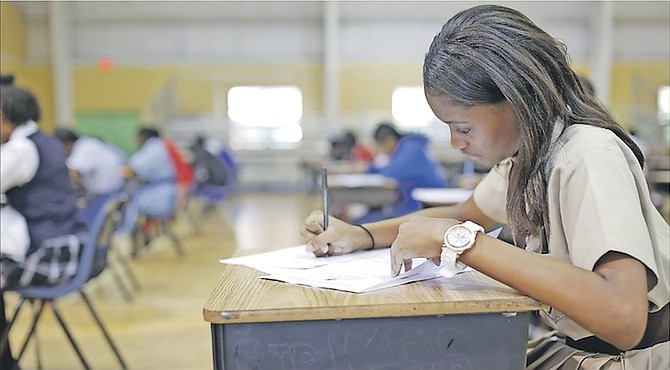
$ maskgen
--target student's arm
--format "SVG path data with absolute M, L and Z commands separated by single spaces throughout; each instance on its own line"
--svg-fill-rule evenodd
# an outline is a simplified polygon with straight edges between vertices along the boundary
M 488 236 L 479 236 L 487 241 L 482 243 L 483 248 L 475 248 L 463 254 L 461 260 L 473 268 L 522 292 L 558 310 L 597 336 L 623 350 L 633 348 L 642 338 L 646 325 L 648 304 L 647 299 L 647 283 L 645 267 L 641 262 L 624 254 L 610 252 L 601 258 L 593 271 L 586 270 L 556 259 L 528 252 Z
M 455 205 L 431 207 L 427 208 L 402 216 L 396 218 L 379 221 L 374 223 L 366 224 L 365 227 L 371 232 L 375 239 L 376 247 L 387 247 L 391 245 L 397 236 L 398 232 L 398 227 L 403 223 L 419 216 L 425 217 L 458 219 L 463 221 L 468 220 L 473 221 L 478 224 L 489 230 L 495 226 L 496 222 L 484 214 L 475 203 L 473 198 L 471 197 L 463 202 Z M 367 247 L 365 245 L 360 247 Z
M 372 244 L 370 237 L 364 230 L 357 226 L 352 225 L 332 217 L 329 218 L 329 229 L 324 232 L 322 227 L 323 217 L 322 211 L 313 211 L 305 221 L 301 234 L 306 242 L 307 250 L 313 252 L 318 256 L 328 254 L 333 255 L 346 254 L 357 250 L 370 248 Z M 399 217 L 380 221 L 363 225 L 370 231 L 374 240 L 375 248 L 382 248 L 389 247 L 397 237 L 399 225 L 411 219 L 420 216 L 438 218 L 453 218 L 463 220 L 471 220 L 481 225 L 488 230 L 497 223 L 486 215 L 477 207 L 472 197 L 462 203 L 450 206 L 431 207 Z
M 482 233 L 478 233 L 474 246 L 462 254 L 459 259 L 467 265 L 558 310 L 597 336 L 623 350 L 633 348 L 641 339 L 644 333 L 647 316 L 647 281 L 645 266 L 637 260 L 621 253 L 609 252 L 599 260 L 592 272 L 556 259 L 529 252 Z M 447 219 L 425 218 L 413 218 L 400 226 L 400 231 L 391 248 L 391 274 L 399 273 L 406 260 L 415 257 L 438 258 L 440 253 L 444 231 L 460 221 Z
M 121 176 L 125 179 L 127 180 L 132 178 L 135 177 L 135 172 L 131 166 L 129 165 L 125 165 L 121 167 Z
M 81 178 L 80 174 L 77 170 L 71 169 L 69 171 L 71 180 L 73 187 L 78 188 L 82 187 L 81 182 Z

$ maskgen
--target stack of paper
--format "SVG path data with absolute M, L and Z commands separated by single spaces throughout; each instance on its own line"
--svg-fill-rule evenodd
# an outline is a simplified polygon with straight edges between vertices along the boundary
M 245 265 L 268 274 L 260 278 L 308 286 L 333 289 L 357 293 L 361 293 L 399 285 L 411 282 L 425 280 L 444 276 L 445 271 L 434 264 L 431 260 L 417 259 L 413 261 L 414 268 L 395 277 L 391 277 L 390 264 L 390 249 L 378 249 L 370 251 L 361 251 L 339 256 L 317 257 L 305 250 L 305 245 L 275 251 L 241 257 L 220 260 L 221 263 Z

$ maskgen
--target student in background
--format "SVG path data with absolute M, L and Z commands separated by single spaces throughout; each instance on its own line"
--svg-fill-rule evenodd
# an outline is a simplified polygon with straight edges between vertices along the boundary
M 226 168 L 227 169 L 228 177 L 227 185 L 228 193 L 233 192 L 237 186 L 241 166 L 234 153 L 228 145 L 217 139 L 212 137 L 206 137 L 204 141 L 204 148 L 209 152 L 221 160 Z
M 556 331 L 529 347 L 526 369 L 670 369 L 669 257 L 670 229 L 651 201 L 643 171 L 644 157 L 627 132 L 616 123 L 604 107 L 585 93 L 569 63 L 564 46 L 516 10 L 496 5 L 484 5 L 468 8 L 451 18 L 433 40 L 424 62 L 424 87 L 429 105 L 438 118 L 450 126 L 452 146 L 474 159 L 495 167 L 476 187 L 472 197 L 460 205 L 430 208 L 402 217 L 363 225 L 370 233 L 331 217 L 327 230 L 322 230 L 322 211 L 315 211 L 306 219 L 302 232 L 308 248 L 317 255 L 337 255 L 375 246 L 390 247 L 391 275 L 412 268 L 412 258 L 429 258 L 455 273 L 467 265 L 540 301 L 549 308 L 541 310 L 542 318 Z M 482 233 L 497 224 L 505 224 L 512 230 L 514 245 Z
M 232 179 L 232 175 L 222 160 L 210 152 L 205 147 L 205 138 L 202 136 L 197 136 L 190 148 L 192 156 L 191 167 L 193 168 L 195 184 L 194 185 L 193 194 L 203 200 L 207 206 L 213 206 L 225 198 L 225 193 L 228 189 L 227 186 Z
M 9 86 L 14 84 L 15 76 L 12 74 L 0 74 L 0 86 Z
M 0 248 L 1 254 L 5 257 L 18 261 L 23 259 L 30 245 L 30 239 L 25 218 L 21 214 L 8 204 L 5 194 L 3 192 L 0 196 L 0 231 Z M 9 86 L 14 84 L 14 76 L 10 74 L 2 74 L 0 77 L 0 86 Z M 0 145 L 4 143 L 4 141 Z
M 370 163 L 374 160 L 374 156 L 372 152 L 364 145 L 358 142 L 358 140 L 354 132 L 350 130 L 344 132 L 341 141 L 345 149 L 346 155 L 346 159 L 350 161 L 357 162 Z
M 442 172 L 442 168 L 437 160 L 429 154 L 429 140 L 426 136 L 418 134 L 401 134 L 393 124 L 384 122 L 375 127 L 374 140 L 380 152 L 388 158 L 383 165 L 372 163 L 367 168 L 367 173 L 378 174 L 397 180 L 402 195 L 401 199 L 393 206 L 392 216 L 399 216 L 421 209 L 421 204 L 411 197 L 412 190 L 416 188 L 446 187 L 446 180 Z M 373 210 L 356 220 L 355 223 L 372 222 L 387 217 L 382 210 Z
M 138 131 L 139 150 L 130 157 L 127 165 L 122 168 L 122 176 L 131 183 L 126 188 L 130 193 L 131 197 L 126 208 L 125 216 L 120 231 L 124 233 L 131 234 L 138 225 L 139 215 L 162 217 L 173 213 L 177 196 L 176 171 L 167 148 L 156 129 L 144 127 Z
M 65 128 L 58 128 L 53 135 L 62 142 L 67 158 L 67 162 L 74 185 L 82 189 L 86 197 L 86 204 L 81 211 L 82 218 L 91 225 L 100 208 L 104 204 L 122 190 L 124 182 L 121 170 L 127 160 L 125 153 L 119 148 L 98 138 L 87 136 L 80 136 Z
M 192 192 L 195 180 L 193 170 L 190 163 L 189 163 L 181 150 L 175 142 L 168 138 L 161 138 L 167 150 L 170 160 L 175 171 L 175 179 L 177 188 L 177 192 L 173 214 L 174 215 L 178 209 L 181 209 L 185 207 Z
M 345 161 L 349 160 L 349 154 L 348 149 L 344 142 L 342 138 L 338 136 L 333 138 L 329 140 L 330 146 L 329 155 L 329 159 L 333 161 Z
M 29 233 L 30 244 L 24 256 L 0 256 L 0 296 L 6 290 L 32 285 L 48 285 L 61 283 L 76 274 L 80 249 L 87 236 L 87 226 L 78 216 L 76 193 L 71 183 L 63 149 L 59 142 L 41 132 L 36 125 L 40 118 L 40 110 L 36 97 L 28 90 L 20 87 L 3 85 L 0 89 L 0 179 L 0 192 L 5 194 L 7 203 L 24 217 Z M 9 347 L 4 347 L 1 361 L 2 369 L 17 369 L 18 365 L 11 355 Z M 0 298 L 0 325 L 4 329 L 6 322 L 4 300 Z M 7 230 L 0 230 L 4 234 Z

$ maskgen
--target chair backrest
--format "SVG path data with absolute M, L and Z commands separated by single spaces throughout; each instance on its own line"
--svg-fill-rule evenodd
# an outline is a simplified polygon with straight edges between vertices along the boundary
M 78 290 L 89 280 L 99 274 L 106 265 L 107 252 L 112 242 L 112 237 L 121 216 L 121 210 L 127 200 L 126 194 L 122 194 L 109 200 L 100 210 L 89 230 L 89 234 L 83 245 L 83 249 L 80 253 L 80 258 L 76 273 L 73 278 L 61 284 L 50 286 L 43 286 L 27 287 L 19 289 L 18 292 L 24 297 L 29 298 L 54 299 L 74 291 Z

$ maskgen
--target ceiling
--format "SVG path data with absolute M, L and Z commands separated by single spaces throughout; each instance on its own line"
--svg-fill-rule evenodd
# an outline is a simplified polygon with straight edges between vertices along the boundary
M 75 1 L 67 3 L 71 20 L 76 23 L 97 22 L 188 22 L 201 21 L 205 22 L 246 21 L 285 21 L 322 22 L 325 1 L 114 1 L 110 2 L 98 1 Z M 473 5 L 478 2 L 442 1 L 342 1 L 338 3 L 342 21 L 381 21 L 431 19 L 443 21 L 451 15 L 460 10 Z M 518 1 L 500 3 L 519 9 L 535 20 L 580 22 L 588 20 L 600 11 L 600 2 L 584 1 Z M 613 1 L 613 11 L 616 22 L 670 22 L 670 1 Z M 28 21 L 41 21 L 46 19 L 48 12 L 48 2 L 38 1 L 18 1 L 17 3 L 23 10 Z

